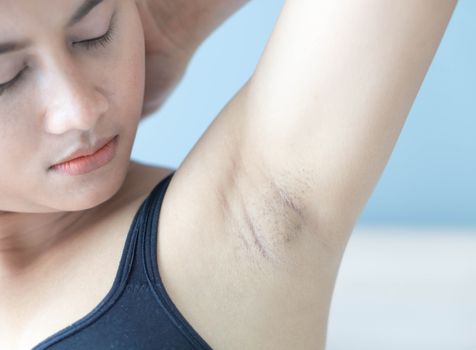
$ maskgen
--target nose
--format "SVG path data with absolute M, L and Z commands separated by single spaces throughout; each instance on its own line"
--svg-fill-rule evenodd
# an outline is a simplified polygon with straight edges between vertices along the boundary
M 99 120 L 109 108 L 108 100 L 104 94 L 82 70 L 77 63 L 67 62 L 57 62 L 54 69 L 49 75 L 47 93 L 45 97 L 46 112 L 45 115 L 45 127 L 46 131 L 52 134 L 61 134 L 73 129 L 86 131 L 94 129 Z

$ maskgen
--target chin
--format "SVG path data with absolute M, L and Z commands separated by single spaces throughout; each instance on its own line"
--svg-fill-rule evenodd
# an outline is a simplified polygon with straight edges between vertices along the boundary
M 68 211 L 78 211 L 90 209 L 100 205 L 112 199 L 118 193 L 125 181 L 129 167 L 129 158 L 127 162 L 123 161 L 109 164 L 100 171 L 90 173 L 86 176 L 75 177 L 69 184 L 64 184 L 62 194 L 56 192 L 56 198 L 64 198 L 60 201 L 61 205 L 61 210 Z

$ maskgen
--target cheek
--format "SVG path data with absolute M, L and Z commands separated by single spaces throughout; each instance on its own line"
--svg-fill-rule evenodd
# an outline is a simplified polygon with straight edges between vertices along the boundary
M 21 110 L 15 113 L 7 113 L 6 115 L 4 110 L 0 111 L 0 168 L 3 172 L 7 171 L 12 172 L 18 171 L 18 166 L 26 160 L 31 162 L 38 150 L 40 140 L 37 126 L 30 122 L 25 118 L 20 117 L 26 113 L 26 108 L 20 108 Z
M 29 129 L 25 128 L 17 128 L 18 124 L 9 123 L 7 125 L 0 112 L 0 152 L 0 208 L 14 208 L 19 197 L 24 197 L 30 193 L 34 193 L 38 188 L 35 177 L 31 174 L 38 176 L 34 172 L 38 163 L 36 153 L 38 148 L 34 143 L 38 141 L 37 135 L 30 133 Z

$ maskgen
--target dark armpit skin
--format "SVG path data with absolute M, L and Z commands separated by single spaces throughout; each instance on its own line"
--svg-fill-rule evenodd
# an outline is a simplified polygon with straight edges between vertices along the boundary
M 143 23 L 146 57 L 146 76 L 144 102 L 142 117 L 145 117 L 159 109 L 159 108 L 175 88 L 181 80 L 194 53 L 201 44 L 210 34 L 249 0 L 135 0 Z

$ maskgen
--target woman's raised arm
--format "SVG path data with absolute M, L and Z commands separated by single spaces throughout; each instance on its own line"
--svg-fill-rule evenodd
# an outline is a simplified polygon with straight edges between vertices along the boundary
M 246 112 L 244 116 L 240 156 L 245 162 L 247 169 L 257 168 L 278 186 L 282 194 L 300 204 L 307 219 L 318 227 L 351 229 L 371 194 L 385 167 L 411 107 L 441 40 L 456 4 L 456 0 L 287 0 L 255 72 L 247 85 Z

